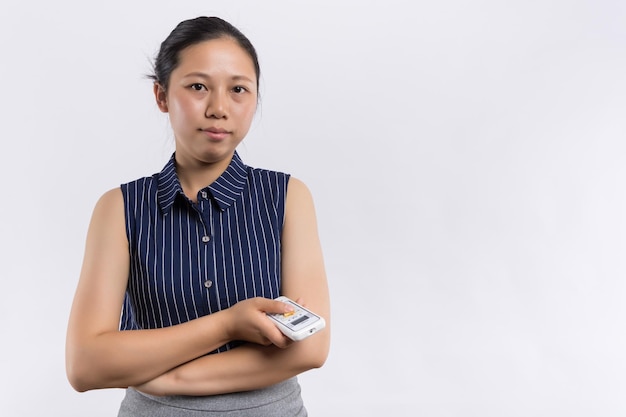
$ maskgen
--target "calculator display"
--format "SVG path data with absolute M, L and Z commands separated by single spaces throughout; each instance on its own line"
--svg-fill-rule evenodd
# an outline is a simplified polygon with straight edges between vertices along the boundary
M 296 326 L 301 323 L 305 321 L 310 317 L 306 315 L 302 317 L 301 317 L 296 320 L 294 320 L 291 324 L 294 326 Z

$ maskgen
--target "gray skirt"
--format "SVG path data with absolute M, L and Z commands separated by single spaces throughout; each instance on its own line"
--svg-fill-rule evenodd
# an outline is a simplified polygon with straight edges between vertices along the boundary
M 128 388 L 120 407 L 118 417 L 198 417 L 211 416 L 242 417 L 251 416 L 258 417 L 306 417 L 307 413 L 301 397 L 301 390 L 296 376 L 280 383 L 263 389 L 237 393 L 201 397 L 191 396 L 154 396 L 142 393 L 132 388 Z

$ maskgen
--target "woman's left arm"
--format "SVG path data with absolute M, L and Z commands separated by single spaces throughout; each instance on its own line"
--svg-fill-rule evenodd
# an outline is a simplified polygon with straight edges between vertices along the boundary
M 247 344 L 223 353 L 208 355 L 189 362 L 137 388 L 141 391 L 156 395 L 211 395 L 257 389 L 269 386 L 314 368 L 320 368 L 325 362 L 330 348 L 330 300 L 313 199 L 306 185 L 293 177 L 289 181 L 286 201 L 285 218 L 281 241 L 282 253 L 282 294 L 294 300 L 303 300 L 307 308 L 320 315 L 326 320 L 326 328 L 301 342 L 295 342 L 284 348 Z

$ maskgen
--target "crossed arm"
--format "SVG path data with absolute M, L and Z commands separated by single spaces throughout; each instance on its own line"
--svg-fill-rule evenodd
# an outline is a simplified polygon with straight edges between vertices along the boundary
M 273 300 L 255 298 L 243 301 L 228 309 L 182 324 L 161 329 L 118 331 L 119 316 L 126 288 L 129 264 L 128 247 L 124 226 L 123 198 L 119 188 L 105 194 L 96 205 L 88 232 L 83 266 L 68 326 L 66 349 L 67 374 L 72 386 L 79 391 L 101 388 L 134 386 L 143 391 L 159 395 L 208 395 L 254 389 L 268 386 L 310 369 L 322 366 L 328 354 L 330 337 L 330 311 L 328 291 L 312 198 L 306 186 L 293 177 L 289 182 L 282 240 L 282 294 L 294 299 L 304 298 L 308 307 L 326 318 L 328 328 L 303 341 L 291 343 L 266 316 L 265 312 L 286 313 L 286 305 Z M 243 340 L 249 343 L 227 352 L 205 356 L 209 352 L 232 340 Z

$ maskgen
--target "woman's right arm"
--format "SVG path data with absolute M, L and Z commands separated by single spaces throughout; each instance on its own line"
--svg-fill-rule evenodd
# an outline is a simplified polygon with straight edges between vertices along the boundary
M 238 307 L 239 314 L 233 315 L 232 308 L 178 325 L 160 329 L 119 331 L 120 315 L 128 280 L 129 268 L 129 250 L 125 227 L 123 196 L 120 189 L 114 189 L 104 194 L 95 206 L 87 235 L 83 264 L 69 319 L 66 346 L 66 365 L 68 378 L 72 386 L 79 391 L 102 388 L 123 387 L 142 384 L 182 364 L 199 357 L 238 337 L 243 337 L 255 343 L 285 345 L 287 341 L 266 317 L 264 311 L 283 312 L 285 304 L 265 299 L 252 299 Z

